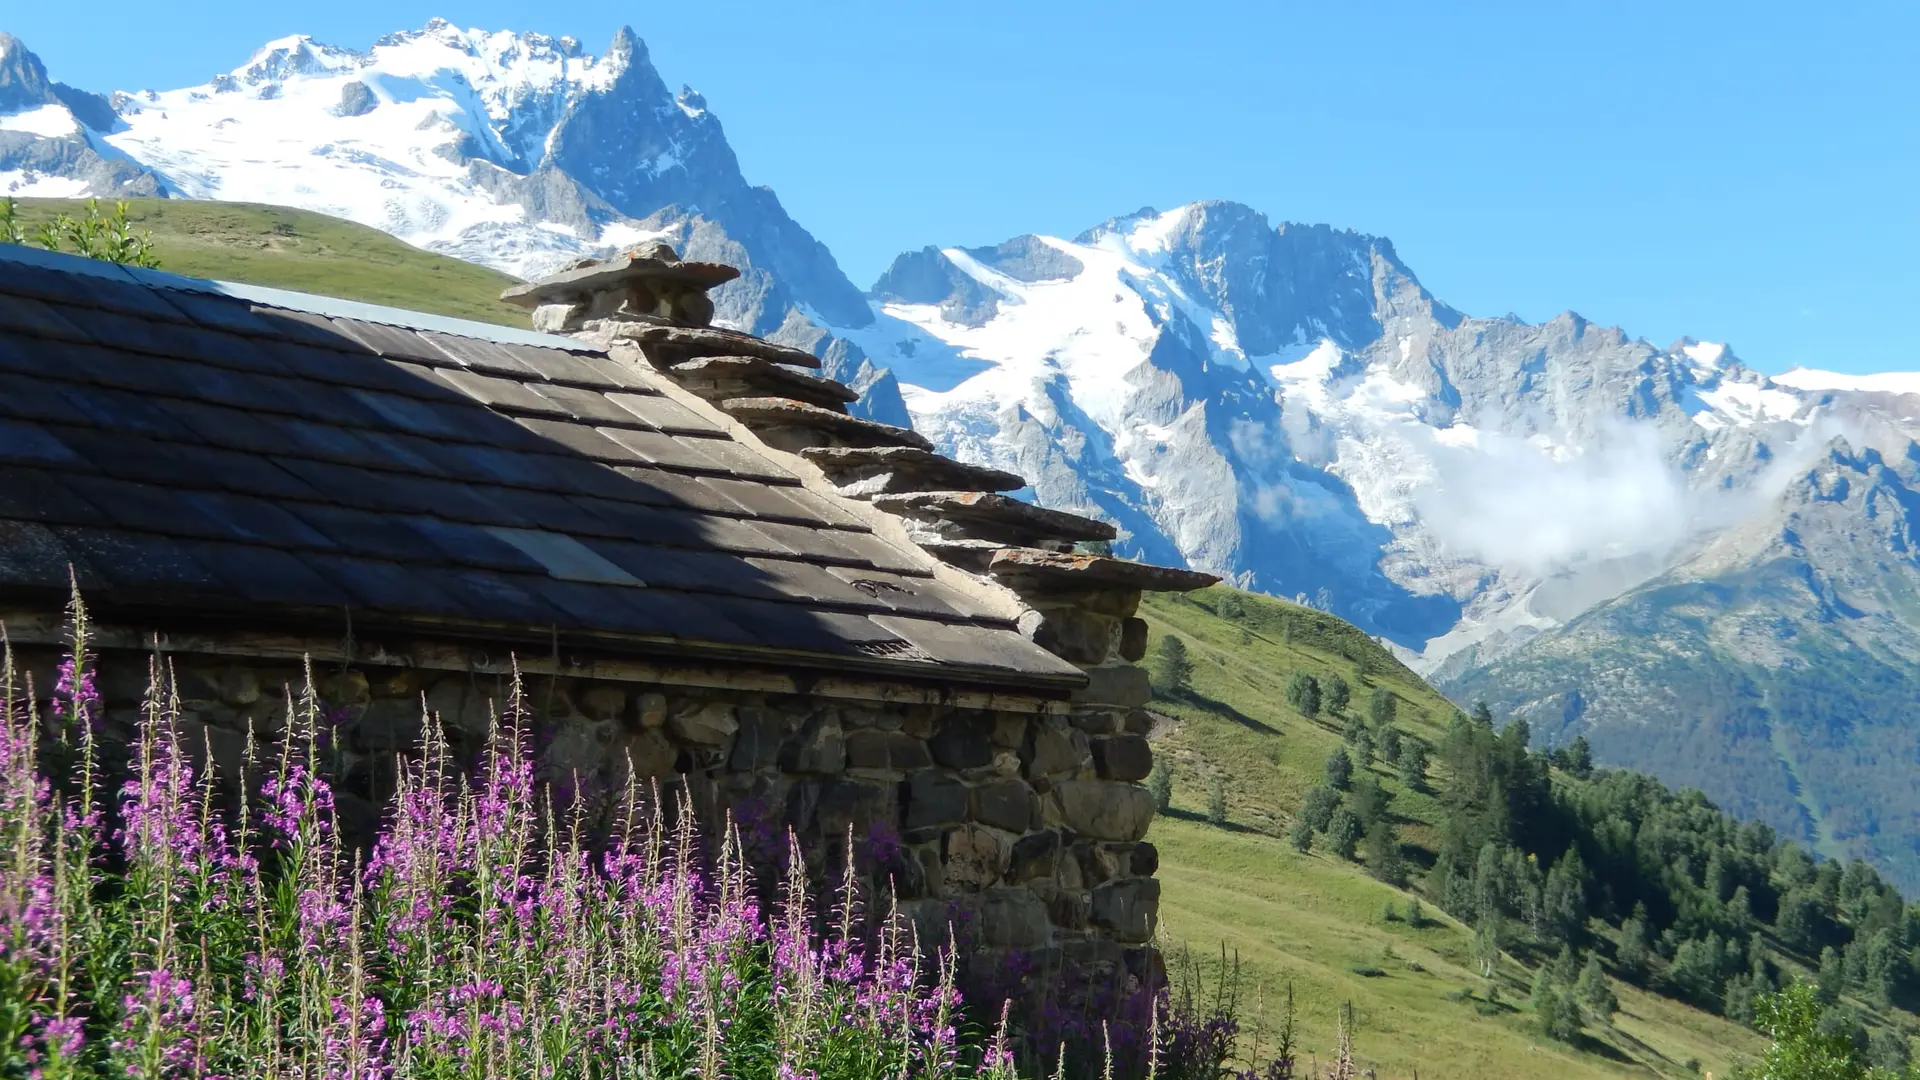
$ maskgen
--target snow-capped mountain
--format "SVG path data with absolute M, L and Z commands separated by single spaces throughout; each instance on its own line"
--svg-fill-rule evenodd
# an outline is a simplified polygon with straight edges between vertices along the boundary
M 818 347 L 836 374 L 870 391 L 866 408 L 883 418 L 904 420 L 892 382 L 820 332 L 823 322 L 859 327 L 870 318 L 866 303 L 823 245 L 790 218 L 770 189 L 748 184 L 717 117 L 697 90 L 669 91 L 636 34 L 622 28 L 603 56 L 590 55 L 573 38 L 460 29 L 438 18 L 422 29 L 389 35 L 360 52 L 296 36 L 270 42 L 240 66 L 196 87 L 89 95 L 49 81 L 42 63 L 16 39 L 0 34 L 0 196 L 150 195 L 277 204 L 324 212 L 381 229 L 411 243 L 525 277 L 538 276 L 582 255 L 601 254 L 650 238 L 667 238 L 689 256 L 733 263 L 744 273 L 715 296 L 721 322 Z
M 1464 316 L 1429 295 L 1386 240 L 1317 226 L 1278 225 L 1242 205 L 1205 203 L 1113 219 L 1071 240 L 1027 235 L 990 249 L 926 249 L 901 256 L 873 289 L 874 323 L 841 331 L 900 377 L 917 426 L 954 452 L 1029 475 L 1041 502 L 1105 514 L 1123 527 L 1122 548 L 1155 559 L 1180 558 L 1267 592 L 1308 598 L 1433 664 L 1477 641 L 1527 636 L 1666 568 L 1693 542 L 1741 516 L 1747 500 L 1778 488 L 1794 462 L 1821 449 L 1831 395 L 1811 374 L 1780 384 L 1746 368 L 1723 346 L 1683 342 L 1665 351 L 1567 313 L 1541 325 Z
M 1683 340 L 1665 349 L 1567 313 L 1540 324 L 1466 316 L 1432 297 L 1383 238 L 1269 221 L 1236 203 L 1202 203 L 1114 219 L 1071 239 L 1026 235 L 992 248 L 927 248 L 900 256 L 871 292 L 875 321 L 842 332 L 898 375 L 916 426 L 957 455 L 1026 474 L 1040 502 L 1107 516 L 1122 528 L 1121 550 L 1157 560 L 1178 559 L 1328 609 L 1385 638 L 1459 700 L 1483 697 L 1554 743 L 1585 733 L 1607 762 L 1645 768 L 1837 853 L 1868 855 L 1906 885 L 1920 884 L 1920 795 L 1902 778 L 1920 763 L 1910 719 L 1920 660 L 1920 375 L 1844 376 L 1802 369 L 1773 379 L 1745 367 L 1725 345 Z

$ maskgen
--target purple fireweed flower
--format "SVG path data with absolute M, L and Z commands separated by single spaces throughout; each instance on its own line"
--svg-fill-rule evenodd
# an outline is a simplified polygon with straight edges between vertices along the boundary
M 331 833 L 333 826 L 333 799 L 330 787 L 301 764 L 294 763 L 285 778 L 271 777 L 263 784 L 262 793 L 267 805 L 262 817 L 269 829 L 276 834 L 274 841 L 275 847 L 287 847 L 300 837 L 303 826 L 312 825 L 320 836 Z
M 62 942 L 59 930 L 59 910 L 55 902 L 52 879 L 47 873 L 37 873 L 21 881 L 12 868 L 0 872 L 0 931 L 0 960 L 23 960 L 42 972 L 48 968 Z
M 193 773 L 169 727 L 159 726 L 143 733 L 141 751 L 143 762 L 142 775 L 125 782 L 121 789 L 121 828 L 116 831 L 128 859 L 184 865 L 196 865 L 209 846 L 199 815 Z
M 136 977 L 135 989 L 122 997 L 123 1020 L 108 1048 L 118 1057 L 127 1061 L 128 1076 L 199 1076 L 204 1073 L 196 1024 L 194 988 L 190 982 L 161 967 Z
M 61 662 L 52 699 L 52 712 L 55 717 L 72 725 L 87 723 L 89 730 L 97 730 L 100 716 L 100 696 L 96 687 L 94 671 L 90 663 L 82 663 L 70 654 Z

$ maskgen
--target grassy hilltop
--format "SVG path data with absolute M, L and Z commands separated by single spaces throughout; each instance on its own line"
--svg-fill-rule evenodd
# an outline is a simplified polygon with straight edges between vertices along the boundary
M 189 276 L 248 283 L 519 327 L 527 326 L 527 312 L 498 301 L 499 294 L 517 280 L 494 270 L 419 249 L 376 229 L 317 213 L 283 207 L 254 204 L 166 199 L 129 199 L 129 220 L 139 229 L 150 230 L 162 270 Z M 84 212 L 84 199 L 20 199 L 19 220 L 28 235 L 61 212 L 77 216 Z

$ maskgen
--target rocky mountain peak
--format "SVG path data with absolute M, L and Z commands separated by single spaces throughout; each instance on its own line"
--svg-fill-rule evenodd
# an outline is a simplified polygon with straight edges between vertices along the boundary
M 41 60 L 13 35 L 0 30 L 0 111 L 14 111 L 55 102 L 47 72 Z
M 41 59 L 16 36 L 0 31 L 0 116 L 49 107 L 59 107 L 67 110 L 78 124 L 97 131 L 110 131 L 115 127 L 118 117 L 107 98 L 52 81 Z

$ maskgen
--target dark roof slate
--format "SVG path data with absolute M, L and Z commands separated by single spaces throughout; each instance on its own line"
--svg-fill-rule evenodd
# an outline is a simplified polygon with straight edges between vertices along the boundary
M 95 608 L 141 616 L 159 630 L 184 617 L 247 629 L 423 629 L 498 642 L 570 643 L 632 655 L 698 656 L 1014 687 L 1071 688 L 1084 678 L 968 597 L 935 582 L 927 555 L 883 540 L 835 498 L 808 491 L 792 473 L 703 414 L 660 392 L 667 380 L 566 339 L 335 300 L 189 279 L 13 247 L 0 247 L 0 601 L 42 603 L 63 597 L 72 571 Z

